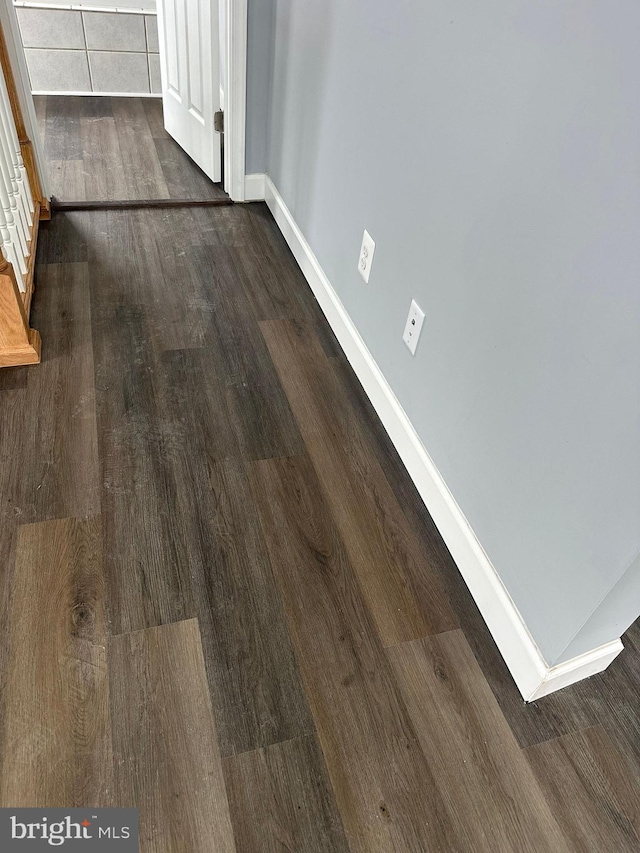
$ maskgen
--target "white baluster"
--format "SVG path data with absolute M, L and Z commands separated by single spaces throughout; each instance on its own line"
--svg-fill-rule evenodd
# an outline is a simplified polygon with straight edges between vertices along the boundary
M 20 149 L 20 142 L 13 117 L 13 111 L 11 108 L 11 100 L 4 75 L 0 73 L 0 98 L 5 106 L 5 112 L 7 119 L 7 129 L 12 155 L 11 159 L 16 175 L 16 180 L 24 180 L 25 197 L 27 200 L 27 208 L 30 214 L 34 211 L 33 201 L 25 167 L 22 161 L 22 153 Z
M 1 249 L 4 257 L 14 268 L 14 270 L 20 270 L 20 257 L 12 238 L 11 232 L 6 218 L 3 204 L 0 208 L 0 238 L 2 242 Z M 25 285 L 21 275 L 16 275 L 18 286 L 21 292 L 25 292 Z M 0 177 L 0 185 L 4 184 Z M 0 187 L 0 197 L 3 191 Z
M 26 269 L 26 260 L 28 253 L 27 237 L 25 231 L 25 224 L 21 217 L 17 205 L 15 184 L 12 187 L 10 168 L 6 155 L 5 148 L 2 142 L 2 133 L 0 127 L 0 199 L 12 238 L 23 260 L 19 267 L 23 273 Z
M 7 166 L 1 144 L 0 147 L 0 205 L 8 234 L 1 233 L 7 249 L 13 253 L 11 260 L 18 278 L 18 273 L 26 273 L 27 269 L 26 262 L 26 247 L 22 242 L 18 227 L 13 214 L 8 187 L 10 183 L 7 178 Z M 2 224 L 0 219 L 0 229 Z
M 27 255 L 28 232 L 26 224 L 18 204 L 18 189 L 10 157 L 9 142 L 7 138 L 2 104 L 0 98 L 0 167 L 8 195 L 11 212 L 11 218 L 7 216 L 9 224 L 13 221 L 18 231 L 19 243 L 24 254 Z
M 30 237 L 31 225 L 29 212 L 24 203 L 24 198 L 22 192 L 22 182 L 16 165 L 14 169 L 11 135 L 11 129 L 15 132 L 8 94 L 3 76 L 0 73 L 0 150 L 12 214 L 19 234 L 20 241 L 24 254 L 28 256 L 28 248 Z
M 21 197 L 23 199 L 26 216 L 29 226 L 30 231 L 33 223 L 34 205 L 28 177 L 26 171 L 20 151 L 17 154 L 18 176 L 18 181 Z
M 20 146 L 6 83 L 2 74 L 0 74 L 0 100 L 4 106 L 3 112 L 6 119 L 6 125 L 11 155 L 11 159 L 14 169 L 20 198 L 23 204 L 29 229 L 29 235 L 33 219 L 34 206 L 28 179 L 22 158 Z

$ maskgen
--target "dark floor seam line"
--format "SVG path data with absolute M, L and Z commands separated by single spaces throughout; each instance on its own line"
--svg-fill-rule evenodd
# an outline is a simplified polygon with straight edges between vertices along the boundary
M 223 762 L 247 756 L 271 749 L 273 747 L 280 747 L 306 739 L 315 738 L 320 743 L 318 734 L 316 726 L 295 736 L 261 746 L 257 746 L 250 749 L 226 754 L 221 754 L 221 758 Z
M 198 627 L 200 630 L 200 620 L 198 616 L 190 616 L 185 618 L 161 623 L 156 625 L 149 625 L 142 628 L 137 628 L 131 631 L 127 631 L 115 633 L 110 633 L 108 624 L 106 635 L 107 643 L 112 640 L 117 638 L 121 638 L 148 631 L 157 628 L 162 628 L 174 625 L 178 625 L 195 619 L 198 623 Z
M 211 207 L 228 206 L 234 205 L 233 201 L 229 198 L 201 200 L 183 199 L 157 199 L 135 200 L 105 201 L 59 201 L 52 197 L 51 202 L 51 212 L 86 211 L 94 211 L 128 209 L 149 208 Z

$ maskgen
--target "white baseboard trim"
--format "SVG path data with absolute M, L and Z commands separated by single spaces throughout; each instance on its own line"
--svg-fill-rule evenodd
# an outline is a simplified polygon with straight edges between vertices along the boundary
M 31 0 L 14 0 L 13 5 L 22 8 L 35 8 L 48 10 L 52 9 L 57 10 L 74 11 L 101 12 L 121 14 L 143 14 L 148 16 L 152 15 L 157 16 L 157 8 L 151 8 L 147 9 L 143 7 L 135 8 L 118 7 L 79 3 L 63 3 L 31 2 Z
M 244 201 L 248 202 L 253 201 L 265 201 L 265 191 L 267 176 L 263 173 L 254 173 L 245 175 L 245 196 Z
M 548 667 L 543 680 L 529 697 L 524 697 L 529 701 L 533 701 L 597 673 L 604 671 L 624 648 L 621 640 L 617 639 L 563 663 L 554 666 Z
M 548 665 L 530 634 L 518 610 L 400 404 L 321 267 L 311 248 L 271 179 L 265 176 L 265 195 L 267 204 L 352 367 L 374 407 L 456 563 L 524 699 L 532 701 L 605 669 L 623 648 L 620 639 L 557 666 Z
M 48 96 L 52 95 L 59 96 L 81 96 L 100 97 L 145 98 L 162 98 L 161 94 L 155 93 L 111 92 L 81 91 L 49 91 L 33 90 L 31 94 L 37 96 Z

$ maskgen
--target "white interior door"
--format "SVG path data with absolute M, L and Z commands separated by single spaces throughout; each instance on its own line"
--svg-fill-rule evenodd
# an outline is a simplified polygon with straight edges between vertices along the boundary
M 214 113 L 220 109 L 219 13 L 218 6 L 219 0 L 157 0 L 157 7 L 164 118 L 165 129 L 212 180 L 219 183 L 222 179 L 221 148 L 220 134 L 214 131 Z

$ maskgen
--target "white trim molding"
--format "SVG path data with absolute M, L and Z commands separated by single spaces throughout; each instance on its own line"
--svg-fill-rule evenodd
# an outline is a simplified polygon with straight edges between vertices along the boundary
M 581 655 L 575 657 L 563 663 L 546 668 L 542 681 L 529 696 L 525 696 L 526 701 L 533 701 L 597 673 L 604 671 L 623 649 L 623 644 L 619 638 Z
M 157 15 L 157 9 L 147 9 L 145 8 L 104 6 L 87 4 L 72 4 L 37 2 L 31 2 L 31 0 L 14 0 L 13 5 L 20 8 L 34 8 L 46 10 L 57 10 L 110 13 L 142 14 L 148 16 Z
M 524 699 L 532 701 L 605 669 L 623 648 L 620 639 L 557 666 L 549 666 L 528 630 L 520 613 L 424 446 L 390 386 L 371 354 L 275 185 L 267 175 L 265 182 L 266 202 L 352 367 L 374 407 L 456 563 Z
M 225 134 L 224 165 L 224 188 L 234 202 L 245 202 L 245 160 L 247 33 L 247 0 L 220 0 L 226 3 L 226 31 L 224 112 Z
M 140 93 L 130 92 L 113 92 L 91 91 L 45 91 L 35 90 L 31 93 L 35 96 L 47 96 L 51 95 L 60 96 L 83 96 L 98 97 L 139 98 L 162 98 L 161 93 L 154 93 L 144 92 Z
M 253 201 L 265 201 L 266 179 L 266 175 L 261 173 L 254 173 L 245 176 L 244 187 L 244 201 L 248 202 Z

